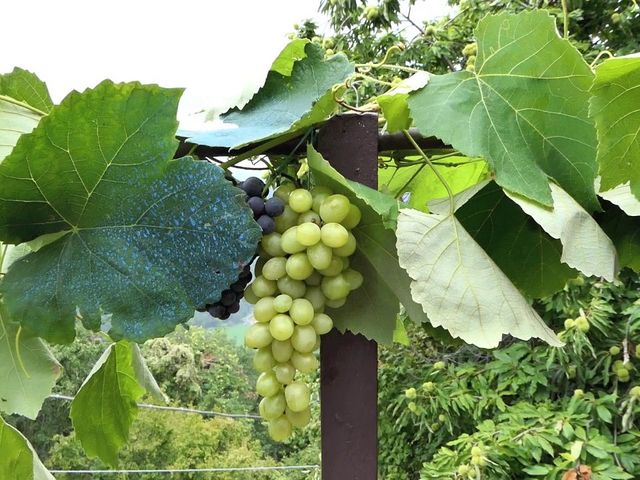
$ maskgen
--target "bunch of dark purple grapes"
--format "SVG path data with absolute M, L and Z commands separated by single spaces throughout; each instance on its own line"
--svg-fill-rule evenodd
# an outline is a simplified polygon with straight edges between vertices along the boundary
M 253 210 L 254 219 L 260 226 L 264 236 L 272 233 L 275 229 L 275 223 L 273 218 L 282 214 L 284 210 L 284 202 L 275 196 L 265 201 L 263 194 L 265 185 L 262 180 L 256 177 L 250 177 L 237 185 L 246 193 L 248 206 Z M 207 311 L 211 316 L 225 321 L 230 315 L 239 311 L 240 301 L 243 297 L 243 293 L 252 278 L 250 263 L 243 268 L 238 279 L 228 289 L 223 291 L 220 300 L 213 304 L 208 304 L 197 311 Z

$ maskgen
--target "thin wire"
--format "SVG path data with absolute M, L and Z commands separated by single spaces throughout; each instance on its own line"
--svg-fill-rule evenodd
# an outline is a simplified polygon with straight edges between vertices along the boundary
M 181 407 L 171 407 L 148 404 L 139 403 L 137 407 L 157 410 L 193 414 L 198 414 L 204 416 L 214 416 L 230 418 L 244 418 L 258 420 L 262 419 L 259 415 L 245 414 L 223 413 L 220 412 L 192 409 Z M 74 397 L 63 395 L 53 394 L 48 397 L 51 398 L 69 401 L 73 401 Z
M 154 474 L 158 473 L 163 474 L 186 473 L 214 473 L 237 472 L 245 472 L 249 471 L 254 472 L 265 471 L 288 470 L 301 470 L 318 469 L 320 465 L 301 465 L 299 466 L 274 466 L 252 467 L 205 468 L 201 469 L 161 469 L 121 470 L 48 470 L 53 474 Z

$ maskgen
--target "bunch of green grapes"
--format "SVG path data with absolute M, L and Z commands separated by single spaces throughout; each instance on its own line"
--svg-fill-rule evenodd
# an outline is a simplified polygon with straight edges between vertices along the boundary
M 263 397 L 259 406 L 260 415 L 268 421 L 270 436 L 277 441 L 283 441 L 290 436 L 293 427 L 303 428 L 310 421 L 310 390 L 308 385 L 300 380 L 298 373 L 310 373 L 319 368 L 318 352 L 321 335 L 329 332 L 333 326 L 332 318 L 324 312 L 326 308 L 339 308 L 344 304 L 350 292 L 360 287 L 363 281 L 362 275 L 349 267 L 349 258 L 356 250 L 356 240 L 351 231 L 361 220 L 361 212 L 346 196 L 333 193 L 325 187 L 315 187 L 311 191 L 286 184 L 276 190 L 275 195 L 285 202 L 284 212 L 275 219 L 276 228 L 274 232 L 263 237 L 256 267 L 256 279 L 245 292 L 245 298 L 254 305 L 253 315 L 256 322 L 247 332 L 244 343 L 249 347 L 256 349 L 253 364 L 260 373 L 255 390 Z

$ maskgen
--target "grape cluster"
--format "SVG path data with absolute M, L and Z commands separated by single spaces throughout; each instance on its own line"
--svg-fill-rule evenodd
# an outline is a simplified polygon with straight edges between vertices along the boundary
M 256 267 L 256 279 L 245 292 L 245 298 L 254 305 L 255 324 L 251 326 L 245 337 L 245 345 L 256 350 L 253 365 L 260 373 L 255 390 L 263 397 L 259 406 L 260 415 L 269 422 L 269 433 L 274 440 L 283 441 L 290 436 L 293 427 L 303 428 L 310 420 L 310 388 L 296 375 L 310 373 L 319 368 L 319 361 L 315 353 L 319 348 L 321 335 L 329 332 L 333 326 L 332 318 L 324 312 L 326 307 L 337 308 L 342 306 L 351 291 L 360 287 L 363 281 L 362 275 L 349 267 L 349 258 L 356 250 L 356 240 L 351 231 L 360 221 L 361 213 L 344 195 L 334 194 L 327 188 L 315 187 L 311 191 L 286 184 L 276 189 L 275 196 L 286 203 L 282 215 L 275 219 L 275 231 L 263 237 Z
M 279 197 L 273 197 L 265 200 L 263 196 L 265 185 L 263 181 L 256 177 L 250 177 L 237 185 L 246 193 L 247 202 L 253 213 L 254 219 L 260 226 L 264 235 L 272 233 L 275 229 L 275 218 L 284 212 L 285 204 Z M 211 316 L 223 320 L 229 319 L 230 315 L 239 311 L 240 301 L 243 297 L 244 291 L 252 278 L 250 266 L 246 265 L 241 272 L 237 280 L 222 292 L 220 299 L 213 304 L 208 304 L 197 310 L 202 312 L 207 311 Z

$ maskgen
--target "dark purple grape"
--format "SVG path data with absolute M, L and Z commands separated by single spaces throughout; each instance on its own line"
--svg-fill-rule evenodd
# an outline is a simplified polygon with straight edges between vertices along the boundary
M 248 177 L 240 186 L 241 189 L 244 190 L 249 197 L 257 197 L 255 196 L 262 197 L 262 190 L 264 189 L 265 185 L 263 181 L 257 177 Z
M 221 320 L 225 320 L 229 318 L 230 316 L 230 312 L 226 310 L 225 311 L 222 315 L 221 314 L 218 318 Z
M 280 198 L 276 197 L 272 197 L 265 202 L 265 211 L 268 216 L 275 217 L 281 215 L 284 211 L 284 207 L 285 207 L 284 203 Z
M 211 316 L 222 319 L 222 316 L 227 313 L 226 308 L 222 305 L 217 303 L 209 306 L 207 310 Z
M 240 307 L 240 306 L 239 302 L 235 303 L 234 304 L 227 307 L 227 312 L 231 314 L 237 313 L 239 311 Z
M 242 294 L 248 283 L 249 282 L 243 282 L 237 281 L 239 282 L 236 282 L 230 286 L 230 289 L 237 294 Z
M 264 235 L 267 235 L 271 233 L 275 230 L 275 222 L 270 216 L 266 215 L 261 215 L 257 220 L 257 222 L 260 226 Z
M 236 298 L 237 298 L 236 294 L 231 290 L 225 290 L 222 294 L 221 298 L 219 303 L 220 303 L 226 307 L 236 302 Z
M 256 196 L 249 198 L 247 203 L 252 210 L 255 218 L 260 217 L 265 211 L 265 203 L 261 197 Z

